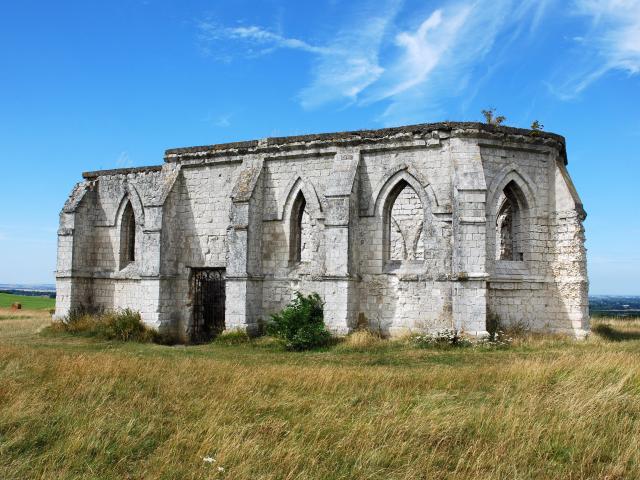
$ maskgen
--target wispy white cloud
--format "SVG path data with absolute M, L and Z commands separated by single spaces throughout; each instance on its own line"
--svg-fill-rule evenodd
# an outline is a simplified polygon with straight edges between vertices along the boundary
M 313 108 L 326 103 L 338 100 L 353 102 L 357 100 L 360 93 L 379 79 L 384 72 L 384 68 L 379 64 L 379 52 L 386 33 L 400 6 L 400 2 L 381 2 L 378 6 L 375 13 L 367 15 L 362 12 L 363 16 L 356 24 L 344 26 L 336 35 L 330 46 L 331 54 L 319 57 L 313 68 L 311 84 L 300 92 L 299 99 L 304 108 Z
M 266 55 L 280 49 L 298 50 L 304 52 L 320 55 L 326 55 L 332 53 L 331 49 L 321 46 L 317 46 L 296 38 L 287 37 L 262 27 L 254 25 L 233 27 L 225 27 L 211 21 L 206 21 L 199 24 L 199 32 L 200 48 L 206 55 L 210 55 L 224 61 L 231 61 L 237 55 L 252 57 Z M 235 49 L 232 53 L 228 48 L 230 41 L 235 43 Z
M 585 34 L 574 38 L 575 44 L 580 52 L 580 58 L 570 64 L 574 65 L 572 71 L 563 72 L 564 80 L 550 86 L 551 91 L 561 99 L 571 99 L 578 95 L 594 82 L 612 70 L 624 71 L 631 75 L 640 73 L 640 0 L 574 0 L 574 13 L 589 19 L 590 27 Z
M 416 117 L 425 118 L 425 108 L 434 110 L 436 100 L 458 95 L 468 86 L 473 71 L 493 48 L 497 37 L 512 27 L 511 41 L 519 35 L 523 24 L 530 25 L 530 32 L 536 28 L 551 0 L 446 0 L 440 8 L 428 10 L 415 14 L 416 20 L 413 28 L 399 30 L 394 23 L 403 5 L 402 0 L 386 0 L 382 2 L 359 2 L 331 35 L 331 40 L 320 46 L 298 38 L 292 38 L 258 26 L 222 27 L 212 22 L 200 24 L 201 38 L 208 44 L 233 41 L 243 55 L 263 55 L 282 49 L 292 49 L 314 54 L 310 84 L 299 92 L 298 99 L 303 107 L 310 109 L 335 101 L 364 105 L 387 100 L 388 106 L 380 119 L 385 123 L 410 120 Z
M 127 151 L 122 151 L 116 159 L 115 162 L 117 168 L 127 168 L 133 166 L 133 163 Z
M 367 5 L 355 4 L 353 18 L 331 32 L 331 39 L 324 44 L 317 45 L 301 39 L 289 37 L 268 29 L 258 26 L 223 27 L 213 22 L 204 22 L 199 25 L 203 51 L 227 61 L 231 58 L 228 52 L 215 48 L 230 40 L 238 43 L 240 55 L 248 56 L 265 55 L 281 49 L 299 50 L 315 55 L 311 73 L 312 81 L 298 95 L 299 102 L 305 108 L 313 108 L 332 101 L 355 101 L 360 93 L 379 78 L 384 70 L 379 64 L 378 57 L 382 42 L 388 28 L 402 5 L 402 0 L 383 0 Z
M 214 120 L 214 125 L 223 128 L 229 127 L 231 124 L 231 120 L 232 114 L 223 114 L 225 115 L 221 115 Z
M 218 25 L 214 22 L 202 22 L 199 24 L 200 34 L 200 39 L 205 42 L 209 42 L 223 40 L 234 40 L 244 42 L 247 48 L 249 53 L 267 53 L 278 48 L 284 48 L 304 51 L 319 54 L 325 54 L 330 53 L 330 49 L 324 47 L 312 45 L 302 40 L 295 38 L 289 38 L 255 25 L 245 26 L 240 26 L 231 28 Z
M 413 30 L 398 33 L 394 41 L 400 52 L 394 64 L 387 69 L 384 77 L 368 93 L 364 102 L 388 99 L 390 103 L 381 117 L 382 123 L 393 123 L 422 120 L 441 115 L 439 103 L 474 89 L 471 78 L 487 78 L 486 56 L 494 51 L 499 37 L 502 50 L 520 36 L 526 25 L 535 28 L 536 17 L 543 14 L 549 0 L 543 0 L 543 5 L 533 0 L 517 2 L 510 0 L 476 0 L 472 2 L 450 2 L 440 9 L 432 12 Z M 484 72 L 477 71 L 480 66 L 484 68 Z M 497 58 L 490 64 L 498 64 Z
M 398 95 L 425 82 L 436 67 L 440 66 L 444 57 L 455 43 L 461 30 L 473 9 L 469 6 L 463 6 L 452 10 L 446 14 L 440 9 L 435 11 L 423 21 L 415 31 L 404 31 L 396 35 L 395 43 L 402 53 L 398 61 L 388 72 L 387 78 L 383 80 L 382 89 L 372 95 L 372 99 L 377 100 Z
M 521 49 L 533 40 L 552 6 L 565 6 L 558 0 L 443 0 L 437 8 L 411 12 L 412 17 L 401 16 L 403 0 L 388 0 L 372 3 L 363 0 L 343 16 L 342 22 L 331 31 L 326 42 L 315 43 L 282 34 L 280 29 L 269 29 L 258 26 L 223 27 L 211 22 L 200 24 L 201 37 L 208 43 L 231 41 L 242 55 L 263 55 L 284 49 L 301 51 L 313 56 L 310 81 L 296 96 L 303 108 L 311 109 L 333 102 L 362 105 L 384 102 L 385 108 L 378 120 L 386 124 L 430 119 L 442 114 L 438 107 L 453 98 L 463 98 L 468 103 L 503 62 L 511 58 L 516 40 Z M 618 69 L 634 74 L 640 72 L 640 0 L 574 0 L 572 13 L 591 18 L 590 31 L 578 33 L 572 41 L 582 49 L 595 49 L 596 55 L 585 55 L 592 63 L 583 68 L 575 67 L 580 62 L 567 62 L 574 70 L 570 76 L 563 70 L 564 81 L 554 82 L 553 90 L 560 98 L 567 98 L 581 91 L 609 70 Z M 403 27 L 399 28 L 400 19 L 404 21 Z
M 363 78 L 367 79 L 359 90 L 353 92 L 353 99 L 364 106 L 385 100 L 387 105 L 379 120 L 386 124 L 428 120 L 443 115 L 438 106 L 447 100 L 477 88 L 477 82 L 471 83 L 472 77 L 489 78 L 493 66 L 500 61 L 496 58 L 487 66 L 486 57 L 494 51 L 499 38 L 500 48 L 505 50 L 528 29 L 529 33 L 535 32 L 549 6 L 554 0 L 450 0 L 441 4 L 440 8 L 414 13 L 415 22 L 412 28 L 396 29 L 395 35 L 382 37 L 389 45 L 369 41 L 370 48 L 377 47 L 378 51 L 369 50 L 377 68 Z M 378 62 L 380 48 L 387 50 L 383 62 Z M 394 27 L 387 24 L 384 32 L 392 31 Z M 393 21 L 396 14 L 385 17 Z
M 236 112 L 228 112 L 220 113 L 208 112 L 205 117 L 203 117 L 202 121 L 219 128 L 229 128 L 232 124 L 232 119 Z
M 522 2 L 515 8 L 514 15 L 515 19 L 523 25 L 522 21 L 525 16 L 530 18 L 529 29 L 529 33 L 532 34 L 536 32 L 540 26 L 541 23 L 546 14 L 548 9 L 557 0 L 538 0 L 534 2 L 527 0 Z

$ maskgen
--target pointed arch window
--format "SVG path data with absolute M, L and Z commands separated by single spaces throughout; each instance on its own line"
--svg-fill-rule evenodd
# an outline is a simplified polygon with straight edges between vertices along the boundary
M 525 197 L 517 183 L 512 180 L 505 187 L 498 200 L 498 209 L 496 219 L 496 260 L 517 261 L 524 261 L 525 245 L 527 237 L 527 233 L 525 225 L 528 212 L 528 208 Z
M 424 209 L 419 196 L 412 186 L 405 180 L 401 180 L 391 191 L 386 203 L 384 226 L 384 252 L 385 260 L 396 263 L 404 261 L 421 261 L 425 260 L 424 221 Z
M 292 205 L 290 221 L 290 234 L 289 257 L 290 263 L 295 264 L 300 262 L 306 260 L 305 249 L 308 242 L 308 236 L 310 232 L 309 217 L 306 208 L 307 204 L 303 192 L 299 191 Z
M 122 215 L 120 237 L 120 261 L 121 269 L 125 267 L 131 263 L 135 262 L 136 225 L 135 216 L 134 211 L 132 207 L 131 202 L 127 202 Z

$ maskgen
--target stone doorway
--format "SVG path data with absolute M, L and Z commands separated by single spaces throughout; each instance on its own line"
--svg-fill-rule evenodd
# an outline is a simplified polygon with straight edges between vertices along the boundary
M 211 340 L 225 329 L 225 269 L 221 268 L 212 269 L 192 269 L 193 315 L 190 336 L 190 340 L 194 343 L 202 343 Z

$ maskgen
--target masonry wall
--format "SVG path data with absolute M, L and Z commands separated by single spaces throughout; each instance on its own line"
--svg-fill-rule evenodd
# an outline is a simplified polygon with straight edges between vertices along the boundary
M 263 169 L 263 225 L 262 232 L 263 304 L 262 319 L 268 319 L 269 315 L 278 311 L 288 304 L 297 290 L 303 293 L 319 292 L 326 299 L 324 282 L 321 278 L 324 272 L 325 257 L 324 234 L 324 218 L 323 207 L 320 201 L 326 189 L 326 181 L 331 171 L 332 159 L 329 155 L 316 157 L 273 159 L 265 161 Z M 296 195 L 301 191 L 304 196 L 306 203 L 302 224 L 302 249 L 300 262 L 292 263 L 290 251 L 292 226 L 292 210 Z
M 450 224 L 433 220 L 433 208 L 440 213 L 450 210 L 450 180 L 448 160 L 444 149 L 402 151 L 362 156 L 355 184 L 361 186 L 354 193 L 359 209 L 354 209 L 351 231 L 358 262 L 354 273 L 360 277 L 355 312 L 350 319 L 351 327 L 358 321 L 363 321 L 386 334 L 409 330 L 439 329 L 452 326 L 451 307 L 451 288 L 447 273 L 450 251 Z M 265 222 L 263 228 L 263 251 L 264 282 L 263 307 L 265 317 L 287 305 L 295 290 L 306 292 L 316 291 L 330 298 L 326 292 L 340 291 L 330 279 L 323 278 L 325 254 L 324 247 L 322 200 L 316 205 L 307 200 L 308 235 L 304 245 L 314 253 L 308 261 L 304 256 L 299 264 L 290 264 L 290 205 L 298 177 L 303 180 L 305 197 L 316 196 L 322 199 L 326 188 L 325 179 L 330 178 L 332 158 L 317 158 L 271 160 L 265 163 Z M 436 205 L 423 205 L 414 189 L 408 186 L 393 204 L 397 218 L 407 230 L 412 230 L 411 249 L 419 252 L 393 266 L 389 264 L 393 258 L 383 259 L 383 221 L 381 213 L 374 210 L 377 197 L 395 174 L 410 172 L 443 197 L 438 206 L 435 197 L 429 201 Z M 410 225 L 410 217 L 418 218 L 420 226 Z
M 61 318 L 75 308 L 98 309 L 130 308 L 141 312 L 150 325 L 160 327 L 155 284 L 159 283 L 159 270 L 154 267 L 154 260 L 159 257 L 158 246 L 153 240 L 157 214 L 157 205 L 164 202 L 164 186 L 170 168 L 164 172 L 156 171 L 102 176 L 97 179 L 87 180 L 77 185 L 61 214 L 57 276 L 58 290 L 62 291 L 62 298 L 56 302 L 56 317 Z M 121 221 L 123 212 L 128 202 L 133 206 L 135 220 L 135 263 L 124 264 L 121 259 Z
M 576 203 L 580 200 L 568 191 L 573 188 L 568 177 L 558 173 L 565 168 L 553 151 L 542 152 L 503 148 L 499 145 L 486 144 L 482 149 L 482 158 L 488 185 L 487 246 L 487 269 L 490 276 L 488 303 L 488 313 L 496 315 L 503 325 L 516 325 L 530 329 L 583 334 L 588 328 L 588 308 L 583 229 L 579 218 L 581 206 Z M 496 220 L 497 202 L 505 183 L 512 180 L 516 182 L 527 205 L 523 212 L 522 241 L 523 261 L 500 260 L 496 231 Z M 573 273 L 569 274 L 557 263 L 566 249 L 572 250 L 572 254 L 563 257 L 572 259 Z M 569 220 L 557 208 L 570 209 Z M 564 198 L 564 205 L 560 206 L 556 201 Z
M 227 229 L 229 225 L 229 214 L 231 206 L 231 193 L 241 162 L 232 162 L 200 167 L 182 168 L 164 204 L 161 256 L 161 271 L 165 281 L 164 292 L 161 308 L 165 322 L 170 323 L 179 333 L 188 334 L 192 309 L 191 274 L 193 268 L 227 268 Z
M 359 240 L 359 273 L 362 278 L 359 288 L 359 310 L 371 326 L 385 334 L 398 334 L 408 331 L 436 330 L 452 327 L 450 264 L 451 252 L 451 165 L 446 147 L 438 145 L 429 149 L 425 148 L 396 152 L 384 152 L 361 155 L 359 184 L 360 215 L 358 228 Z M 385 228 L 394 229 L 395 225 L 385 226 L 385 207 L 391 207 L 391 213 L 421 217 L 422 229 L 417 248 L 421 255 L 400 259 L 396 258 L 395 245 L 389 245 L 389 256 L 385 257 Z M 404 189 L 391 205 L 385 205 L 391 195 L 396 181 L 405 182 L 405 178 L 415 182 Z M 400 218 L 406 231 L 412 230 L 414 236 L 420 225 L 410 225 Z M 418 198 L 416 191 L 422 192 L 422 199 Z M 431 197 L 426 194 L 427 189 L 432 193 Z
M 75 306 L 136 309 L 151 326 L 188 335 L 192 319 L 191 275 L 195 268 L 221 268 L 227 271 L 227 327 L 256 330 L 258 323 L 284 307 L 296 292 L 318 292 L 324 299 L 328 327 L 341 334 L 363 325 L 387 335 L 455 328 L 482 335 L 487 311 L 505 323 L 581 335 L 588 327 L 587 285 L 582 206 L 569 177 L 556 139 L 532 137 L 519 132 L 471 130 L 463 123 L 457 130 L 401 130 L 396 134 L 365 141 L 344 139 L 276 145 L 253 143 L 245 150 L 232 147 L 210 155 L 205 147 L 170 154 L 164 166 L 92 174 L 74 190 L 61 215 L 59 238 L 57 317 L 62 317 Z M 500 260 L 497 214 L 506 191 L 519 207 L 518 248 L 523 258 Z M 136 217 L 136 259 L 131 265 L 121 264 L 121 216 L 128 201 Z M 303 195 L 305 207 L 299 225 L 294 204 Z M 293 254 L 295 235 L 301 236 L 299 257 Z

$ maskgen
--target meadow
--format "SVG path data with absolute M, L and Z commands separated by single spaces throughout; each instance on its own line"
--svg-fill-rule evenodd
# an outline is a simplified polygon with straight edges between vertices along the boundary
M 19 295 L 4 293 L 0 293 L 0 308 L 10 308 L 13 303 L 20 303 L 24 309 L 33 310 L 47 310 L 55 308 L 55 299 L 44 296 L 33 296 Z
M 551 336 L 524 336 L 505 349 L 466 348 L 462 349 L 417 348 L 406 341 L 386 341 L 360 335 L 323 350 L 303 353 L 282 351 L 267 340 L 236 345 L 212 344 L 185 347 L 103 341 L 48 331 L 49 315 L 42 311 L 0 311 L 0 479 L 386 479 L 640 479 L 640 320 L 598 320 L 595 333 L 582 342 Z

